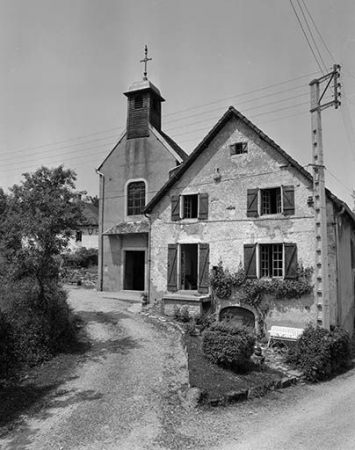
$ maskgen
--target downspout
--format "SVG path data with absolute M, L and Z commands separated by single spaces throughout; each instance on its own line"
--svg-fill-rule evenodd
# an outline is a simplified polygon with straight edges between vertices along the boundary
M 341 287 L 340 278 L 339 280 L 340 273 L 339 262 L 341 257 L 340 248 L 340 243 L 339 222 L 339 218 L 343 215 L 345 211 L 345 207 L 343 206 L 341 211 L 337 214 L 336 215 L 335 227 L 336 241 L 336 258 L 337 292 L 337 322 L 338 326 L 341 326 L 342 309 L 341 294 Z
M 150 214 L 144 213 L 144 216 L 148 219 L 149 223 L 148 238 L 147 248 L 148 246 L 147 264 L 148 262 L 147 273 L 148 282 L 147 291 L 147 302 L 151 304 L 150 297 L 151 289 L 150 285 L 151 281 L 151 218 Z
M 99 212 L 99 253 L 98 282 L 98 290 L 103 292 L 103 258 L 104 254 L 103 247 L 103 235 L 104 213 L 104 201 L 105 181 L 105 177 L 103 173 L 96 169 L 96 173 L 100 176 L 99 197 L 99 207 L 100 205 Z

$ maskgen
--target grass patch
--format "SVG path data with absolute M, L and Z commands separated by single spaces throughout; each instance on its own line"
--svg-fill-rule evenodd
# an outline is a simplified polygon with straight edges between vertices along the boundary
M 188 352 L 188 361 L 190 377 L 190 383 L 192 387 L 196 387 L 202 390 L 205 401 L 222 397 L 232 392 L 244 391 L 266 385 L 276 380 L 280 380 L 283 376 L 281 372 L 272 369 L 265 365 L 257 365 L 250 362 L 249 371 L 245 373 L 235 373 L 229 370 L 226 370 L 214 364 L 210 363 L 204 355 L 202 349 L 202 340 L 200 336 L 191 336 L 185 333 L 184 339 Z

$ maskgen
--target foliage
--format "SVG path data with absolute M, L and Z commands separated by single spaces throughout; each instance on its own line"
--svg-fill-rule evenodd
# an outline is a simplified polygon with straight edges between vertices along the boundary
M 55 258 L 66 247 L 67 243 L 82 215 L 82 203 L 74 189 L 75 173 L 70 170 L 64 170 L 62 165 L 57 168 L 51 169 L 42 167 L 32 174 L 24 173 L 25 180 L 19 185 L 15 185 L 10 189 L 10 193 L 7 198 L 7 206 L 1 222 L 1 249 L 11 269 L 11 276 L 16 279 L 29 276 L 34 276 L 42 288 L 46 279 L 52 279 L 58 276 L 59 260 Z
M 73 252 L 64 253 L 63 257 L 65 266 L 75 266 L 79 267 L 86 268 L 97 265 L 98 263 L 98 249 L 82 247 Z
M 217 321 L 217 314 L 211 311 L 209 311 L 202 314 L 199 314 L 195 317 L 196 323 L 199 327 L 201 332 L 208 328 L 214 323 Z
M 241 288 L 242 301 L 247 304 L 255 308 L 260 305 L 264 294 L 269 294 L 273 295 L 278 299 L 284 299 L 299 298 L 311 292 L 312 288 L 311 280 L 312 270 L 308 268 L 304 269 L 302 266 L 298 266 L 297 275 L 295 279 L 282 279 L 278 278 L 264 279 L 251 279 L 246 277 L 244 269 L 241 265 L 236 272 L 232 273 L 228 269 L 224 269 L 222 263 L 220 263 L 212 272 L 210 278 L 211 285 L 217 296 L 222 299 L 226 299 L 230 298 L 233 288 Z
M 11 367 L 11 356 L 13 353 L 12 330 L 9 322 L 6 315 L 3 311 L 0 310 L 0 378 L 8 375 Z
M 75 339 L 75 331 L 73 315 L 68 305 L 66 292 L 56 284 L 46 285 L 45 292 L 45 302 L 40 297 L 40 289 L 32 278 L 24 278 L 15 282 L 6 284 L 1 293 L 1 299 L 5 308 L 4 317 L 6 318 L 7 330 L 6 342 L 10 346 L 7 360 L 11 366 L 26 364 L 35 365 L 63 350 Z
M 21 184 L 12 186 L 8 195 L 0 191 L 0 308 L 3 312 L 2 321 L 6 321 L 6 348 L 9 353 L 7 359 L 11 364 L 35 364 L 40 362 L 61 350 L 73 339 L 74 331 L 72 315 L 67 302 L 66 294 L 61 288 L 58 280 L 61 261 L 60 255 L 66 247 L 74 229 L 81 219 L 83 205 L 74 189 L 75 173 L 60 166 L 52 169 L 42 167 L 32 174 L 25 173 Z
M 191 318 L 187 304 L 180 307 L 178 305 L 174 305 L 174 316 L 175 320 L 185 323 L 189 322 Z
M 294 365 L 298 368 L 303 371 L 307 380 L 314 382 L 326 379 L 337 372 L 349 363 L 350 359 L 350 338 L 347 332 L 337 327 L 330 331 L 320 327 L 315 327 L 311 324 L 305 328 L 303 333 L 298 340 L 294 348 L 290 349 L 288 357 L 288 362 Z
M 208 329 L 203 334 L 203 341 L 202 346 L 204 354 L 211 362 L 233 370 L 237 371 L 244 367 L 250 360 L 250 358 L 253 353 L 256 339 L 254 334 L 247 327 L 239 327 L 231 322 L 216 322 Z

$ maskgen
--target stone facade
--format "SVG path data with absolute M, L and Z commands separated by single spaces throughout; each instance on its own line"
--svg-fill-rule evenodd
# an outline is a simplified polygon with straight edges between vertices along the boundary
M 312 200 L 313 192 L 312 177 L 280 148 L 237 111 L 231 108 L 211 132 L 176 173 L 174 177 L 146 208 L 151 220 L 150 251 L 150 300 L 163 299 L 167 292 L 182 291 L 192 288 L 185 285 L 184 278 L 191 278 L 192 268 L 186 269 L 187 259 L 191 259 L 191 264 L 197 265 L 195 289 L 202 292 L 201 263 L 200 259 L 202 249 L 208 249 L 207 271 L 222 262 L 224 268 L 235 271 L 241 266 L 245 266 L 249 250 L 253 249 L 252 263 L 254 272 L 250 274 L 260 279 L 266 272 L 272 276 L 293 277 L 295 268 L 299 263 L 305 268 L 314 268 L 316 246 L 314 210 Z M 352 333 L 354 314 L 354 276 L 351 264 L 350 241 L 354 239 L 354 218 L 349 210 L 343 211 L 343 217 L 339 223 L 339 207 L 342 203 L 329 194 L 327 199 L 329 246 L 330 307 L 331 324 L 343 326 Z M 280 300 L 268 298 L 270 309 L 266 317 L 267 329 L 272 325 L 303 327 L 310 322 L 317 323 L 319 316 L 316 292 L 296 300 Z M 227 302 L 217 301 L 218 312 L 228 306 L 241 306 L 237 297 L 233 297 Z M 199 216 L 202 199 L 207 199 L 207 214 Z M 196 200 L 195 213 L 186 213 L 185 208 L 193 207 Z M 167 254 L 173 248 L 175 252 L 175 259 Z M 292 257 L 288 255 L 289 248 L 293 249 Z M 173 264 L 175 273 L 170 272 Z

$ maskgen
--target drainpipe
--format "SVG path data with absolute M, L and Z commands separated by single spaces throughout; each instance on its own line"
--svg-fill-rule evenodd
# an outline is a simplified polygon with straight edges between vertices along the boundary
M 342 309 L 341 294 L 341 284 L 339 278 L 340 274 L 339 263 L 341 257 L 340 246 L 339 220 L 339 218 L 343 215 L 345 211 L 345 207 L 343 206 L 341 211 L 337 214 L 336 215 L 335 227 L 336 243 L 336 263 L 337 285 L 337 318 L 338 326 L 341 326 Z
M 100 176 L 99 199 L 99 207 L 100 205 L 99 212 L 99 258 L 98 277 L 99 275 L 98 284 L 98 290 L 103 292 L 103 257 L 104 253 L 103 248 L 103 237 L 104 215 L 104 201 L 105 181 L 105 177 L 103 173 L 96 169 L 96 173 Z
M 148 250 L 148 258 L 148 263 L 147 272 L 148 272 L 147 276 L 148 280 L 147 293 L 147 300 L 149 304 L 150 302 L 150 296 L 151 290 L 150 286 L 151 280 L 151 218 L 150 214 L 144 213 L 144 216 L 148 219 L 149 223 L 148 238 L 148 246 L 147 244 Z

